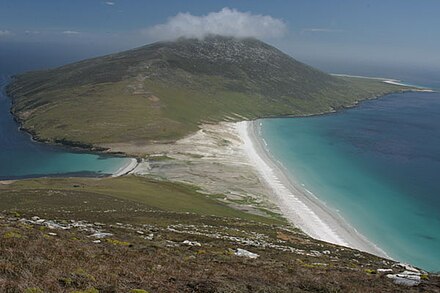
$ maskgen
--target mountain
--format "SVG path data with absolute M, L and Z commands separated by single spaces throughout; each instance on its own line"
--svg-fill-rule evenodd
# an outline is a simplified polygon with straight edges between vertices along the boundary
M 8 89 L 9 95 L 13 97 L 13 113 L 25 129 L 40 141 L 57 142 L 88 147 L 117 142 L 149 143 L 157 141 L 173 141 L 197 130 L 200 123 L 229 120 L 233 121 L 283 115 L 307 115 L 331 111 L 338 108 L 353 105 L 356 101 L 402 89 L 398 86 L 385 84 L 377 80 L 341 78 L 329 75 L 295 60 L 274 47 L 255 39 L 240 39 L 216 36 L 210 36 L 203 40 L 183 38 L 172 42 L 159 42 L 131 50 L 97 58 L 90 59 L 53 69 L 27 73 L 17 76 Z

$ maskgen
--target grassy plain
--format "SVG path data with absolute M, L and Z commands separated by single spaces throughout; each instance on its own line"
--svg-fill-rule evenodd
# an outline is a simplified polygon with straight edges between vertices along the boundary
M 65 209 L 81 211 L 82 217 L 87 217 L 87 211 L 92 211 L 98 209 L 102 212 L 106 210 L 119 209 L 127 205 L 132 206 L 140 205 L 144 209 L 148 209 L 167 212 L 188 213 L 209 216 L 239 218 L 266 223 L 279 224 L 287 224 L 284 220 L 278 217 L 270 218 L 251 214 L 237 210 L 217 200 L 215 195 L 207 195 L 198 192 L 196 187 L 184 184 L 155 180 L 144 177 L 125 176 L 116 178 L 45 178 L 21 180 L 5 185 L 0 185 L 0 210 L 24 212 L 28 214 L 32 211 L 53 212 L 52 216 L 63 215 L 64 212 L 56 213 Z M 128 219 L 133 215 L 127 215 Z

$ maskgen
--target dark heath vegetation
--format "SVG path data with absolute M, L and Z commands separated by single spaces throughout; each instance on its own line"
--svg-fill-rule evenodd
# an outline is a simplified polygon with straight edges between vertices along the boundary
M 0 291 L 5 292 L 373 292 L 439 292 L 439 277 L 426 274 L 418 287 L 410 288 L 395 284 L 377 269 L 388 268 L 395 272 L 403 271 L 394 262 L 365 253 L 312 239 L 282 220 L 249 215 L 213 201 L 209 196 L 198 193 L 190 186 L 128 176 L 117 179 L 28 179 L 0 186 Z M 241 257 L 235 254 L 238 248 L 258 254 L 256 259 Z M 108 234 L 100 239 L 97 231 Z

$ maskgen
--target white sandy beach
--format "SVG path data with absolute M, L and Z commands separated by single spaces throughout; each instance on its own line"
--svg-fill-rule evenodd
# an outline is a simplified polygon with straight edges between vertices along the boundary
M 333 211 L 298 183 L 293 181 L 286 173 L 282 166 L 273 159 L 266 148 L 262 139 L 259 134 L 259 122 L 250 122 L 244 121 L 236 124 L 236 128 L 243 142 L 242 146 L 251 163 L 257 170 L 260 175 L 261 180 L 271 189 L 272 195 L 285 217 L 311 237 L 328 242 L 353 248 L 368 252 L 377 255 L 387 257 L 386 253 L 365 238 L 352 227 L 335 211 Z
M 224 122 L 217 124 L 204 124 L 199 131 L 172 144 L 160 145 L 128 146 L 130 152 L 165 155 L 171 159 L 156 161 L 145 160 L 136 165 L 132 173 L 140 176 L 147 175 L 164 179 L 192 184 L 198 186 L 205 192 L 213 194 L 225 194 L 224 202 L 241 209 L 258 214 L 263 207 L 274 212 L 279 212 L 294 225 L 313 238 L 357 249 L 381 256 L 388 257 L 386 253 L 365 238 L 352 227 L 335 211 L 331 209 L 292 178 L 287 173 L 279 162 L 272 158 L 259 134 L 259 122 L 242 121 L 244 122 Z M 127 145 L 118 146 L 112 145 L 113 151 L 127 151 Z M 254 204 L 237 204 L 236 200 L 246 201 Z
M 136 168 L 138 164 L 137 160 L 135 158 L 131 158 L 129 162 L 120 168 L 113 174 L 112 173 L 112 177 L 117 177 L 128 174 Z
M 415 88 L 415 89 L 411 91 L 423 92 L 434 92 L 434 90 L 425 87 L 412 85 L 401 82 L 403 81 L 397 80 L 389 79 L 387 80 L 383 80 L 384 83 L 396 85 L 411 87 Z
M 372 77 L 355 75 L 343 74 L 330 74 L 334 76 L 345 77 L 350 77 L 367 79 L 378 80 L 382 81 L 384 83 L 395 85 L 408 87 L 412 88 L 411 91 L 424 92 L 435 92 L 435 91 L 427 87 L 419 86 L 405 83 L 400 80 L 387 78 L 381 77 Z

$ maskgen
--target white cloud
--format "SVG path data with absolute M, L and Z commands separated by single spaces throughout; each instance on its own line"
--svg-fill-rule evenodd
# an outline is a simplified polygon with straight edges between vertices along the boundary
M 25 30 L 25 34 L 30 35 L 36 35 L 41 33 L 40 31 L 34 30 Z
M 110 6 L 114 6 L 115 4 L 116 3 L 111 1 L 107 1 L 103 3 Z
M 71 35 L 77 35 L 81 33 L 77 31 L 67 30 L 65 31 L 63 31 L 62 34 Z
M 0 37 L 7 36 L 9 36 L 13 34 L 8 30 L 0 30 Z
M 166 39 L 174 39 L 179 37 L 202 38 L 210 34 L 237 37 L 248 37 L 263 38 L 280 37 L 286 33 L 287 29 L 286 23 L 282 20 L 266 15 L 258 15 L 247 12 L 241 12 L 235 9 L 225 8 L 217 12 L 212 12 L 203 16 L 196 16 L 189 13 L 180 13 L 168 19 L 166 23 L 157 25 L 147 28 L 144 32 L 150 37 L 161 40 Z
M 301 33 L 337 33 L 344 32 L 344 30 L 339 29 L 321 28 L 306 28 L 301 30 Z

